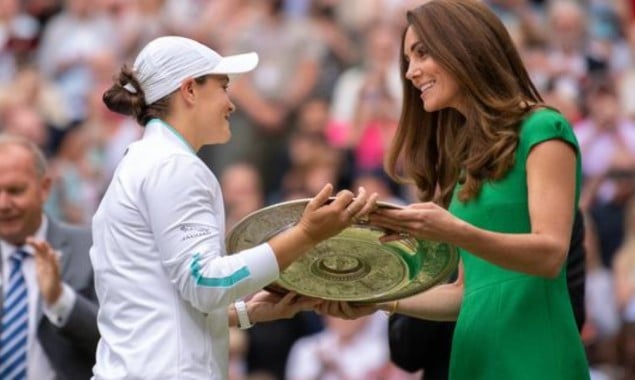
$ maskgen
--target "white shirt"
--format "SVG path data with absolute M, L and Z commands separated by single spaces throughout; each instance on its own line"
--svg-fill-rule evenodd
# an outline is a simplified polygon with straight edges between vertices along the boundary
M 98 324 L 101 336 L 97 351 L 97 362 L 93 370 L 96 379 L 226 379 L 228 370 L 228 326 L 227 307 L 233 302 L 260 289 L 279 276 L 277 261 L 270 246 L 265 243 L 237 254 L 225 255 L 225 228 L 223 203 L 220 186 L 216 178 L 179 134 L 166 124 L 156 119 L 147 124 L 142 140 L 132 144 L 120 163 L 93 220 L 93 246 L 90 253 L 99 303 Z
M 386 339 L 388 322 L 385 313 L 376 313 L 365 317 L 365 321 L 360 320 L 341 322 L 350 324 L 350 329 L 357 329 L 349 341 L 343 342 L 339 333 L 327 325 L 324 330 L 318 333 L 300 338 L 292 346 L 287 361 L 285 379 L 292 380 L 309 380 L 313 379 L 328 380 L 376 380 L 384 367 L 390 363 L 388 340 Z M 360 327 L 359 323 L 366 324 Z
M 37 319 L 38 303 L 41 299 L 37 281 L 34 254 L 33 249 L 29 246 L 23 246 L 24 250 L 30 253 L 23 261 L 22 268 L 27 288 L 28 300 L 28 314 L 29 312 L 27 339 L 27 380 L 55 380 L 55 373 L 36 335 L 39 319 Z M 76 296 L 74 290 L 64 283 L 62 294 L 56 303 L 50 306 L 42 301 L 42 310 L 51 323 L 59 327 L 64 326 L 74 306 Z M 19 247 L 14 246 L 0 239 L 0 247 L 2 254 L 2 284 L 7 284 L 11 266 L 10 257 Z M 48 227 L 48 220 L 44 215 L 41 224 L 34 237 L 39 240 L 45 240 Z M 3 286 L 3 291 L 7 292 L 7 287 Z

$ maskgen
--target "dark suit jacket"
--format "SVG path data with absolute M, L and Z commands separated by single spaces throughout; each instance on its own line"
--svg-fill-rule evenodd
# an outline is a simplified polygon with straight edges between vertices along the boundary
M 448 375 L 452 338 L 455 322 L 438 322 L 425 320 L 399 315 L 393 315 L 389 321 L 389 341 L 391 360 L 402 369 L 412 372 L 424 369 L 424 380 L 446 380 Z M 582 214 L 577 210 L 575 217 L 569 253 L 567 259 L 567 284 L 574 315 L 578 329 L 582 328 L 585 318 L 584 298 L 585 294 L 585 268 L 584 227 Z
M 98 306 L 93 283 L 93 273 L 89 258 L 89 250 L 92 244 L 91 234 L 89 229 L 75 227 L 60 223 L 49 217 L 48 222 L 47 240 L 54 249 L 61 252 L 60 265 L 61 275 L 65 283 L 75 290 L 77 296 L 74 307 L 65 326 L 59 328 L 52 324 L 47 317 L 42 314 L 42 301 L 38 305 L 38 316 L 37 337 L 43 349 L 55 371 L 57 379 L 64 380 L 75 380 L 90 379 L 92 375 L 92 368 L 95 362 L 95 354 L 99 336 L 96 319 Z M 2 293 L 0 291 L 0 306 Z

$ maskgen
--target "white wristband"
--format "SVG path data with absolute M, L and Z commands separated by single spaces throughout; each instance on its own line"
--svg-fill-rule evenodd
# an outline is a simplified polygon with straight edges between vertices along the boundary
M 235 307 L 238 319 L 238 327 L 241 329 L 247 329 L 253 326 L 249 318 L 246 305 L 244 301 L 240 300 L 234 303 L 234 307 Z

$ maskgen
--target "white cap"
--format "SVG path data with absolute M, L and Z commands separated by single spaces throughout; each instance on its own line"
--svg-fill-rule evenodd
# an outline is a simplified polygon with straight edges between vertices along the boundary
M 211 74 L 236 74 L 243 73 L 253 70 L 258 63 L 258 56 L 255 52 L 223 57 L 210 48 L 198 42 L 188 38 L 177 36 L 163 36 L 155 39 L 147 44 L 138 55 L 134 63 L 133 70 L 145 94 L 145 103 L 149 105 L 171 93 L 177 89 L 185 79 L 198 77 Z M 134 88 L 128 84 L 124 88 L 132 92 Z

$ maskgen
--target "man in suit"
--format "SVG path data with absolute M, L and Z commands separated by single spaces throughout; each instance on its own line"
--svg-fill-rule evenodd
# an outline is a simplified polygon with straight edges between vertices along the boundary
M 401 315 L 392 315 L 389 321 L 389 343 L 391 360 L 402 369 L 413 372 L 423 369 L 423 379 L 428 380 L 446 380 L 448 375 L 452 338 L 455 322 L 442 322 L 419 319 Z M 575 216 L 567 262 L 567 282 L 571 304 L 578 329 L 581 330 L 585 320 L 585 265 L 586 267 L 584 240 L 585 232 L 583 214 L 578 210 Z
M 63 224 L 44 214 L 43 207 L 51 186 L 51 180 L 46 171 L 46 161 L 41 151 L 31 142 L 23 138 L 4 134 L 0 136 L 0 270 L 2 274 L 0 285 L 0 378 L 49 380 L 66 379 L 89 379 L 92 374 L 96 348 L 99 337 L 96 320 L 98 306 L 94 290 L 93 275 L 88 253 L 92 242 L 90 230 Z

